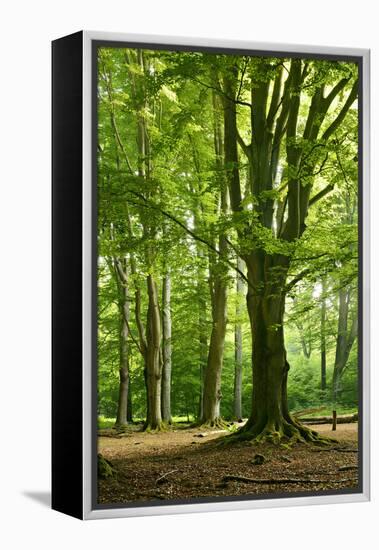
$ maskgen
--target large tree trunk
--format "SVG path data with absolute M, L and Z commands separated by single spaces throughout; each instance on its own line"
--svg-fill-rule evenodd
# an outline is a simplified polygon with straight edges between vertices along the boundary
M 247 265 L 249 285 L 247 299 L 252 335 L 253 388 L 252 411 L 247 423 L 234 437 L 280 440 L 282 436 L 302 440 L 313 440 L 321 438 L 289 416 L 287 401 L 287 379 L 289 366 L 286 357 L 283 322 L 290 255 L 269 254 L 261 243 L 264 234 L 276 237 L 279 241 L 296 242 L 305 232 L 309 207 L 323 197 L 332 187 L 327 187 L 311 198 L 315 168 L 319 161 L 317 157 L 310 159 L 307 150 L 298 144 L 301 136 L 306 142 L 317 139 L 324 119 L 333 100 L 346 84 L 347 80 L 341 79 L 325 97 L 325 85 L 316 86 L 310 103 L 304 127 L 300 125 L 301 89 L 308 71 L 299 59 L 292 59 L 284 85 L 282 85 L 283 67 L 277 70 L 274 78 L 266 76 L 272 67 L 268 59 L 255 61 L 254 68 L 260 77 L 251 81 L 251 143 L 246 143 L 238 131 L 236 104 L 240 103 L 240 93 L 241 87 L 239 69 L 234 63 L 223 76 L 225 164 L 232 209 L 236 220 L 241 254 Z M 276 189 L 280 152 L 285 150 L 285 164 L 288 169 L 285 200 L 277 201 L 277 214 L 274 218 L 275 204 L 271 191 Z M 322 138 L 327 141 L 335 132 L 357 96 L 357 83 L 354 83 L 343 108 L 323 133 Z M 238 143 L 241 147 L 249 164 L 249 183 L 247 192 L 243 194 L 240 181 Z M 251 196 L 253 200 L 246 207 L 243 200 Z M 249 209 L 254 210 L 254 219 L 249 216 Z M 298 272 L 298 281 L 304 276 Z M 296 284 L 296 276 L 291 283 Z M 305 174 L 308 178 L 305 185 Z
M 289 368 L 286 351 L 284 337 L 285 285 L 288 268 L 288 258 L 278 255 L 270 256 L 260 251 L 251 254 L 245 259 L 247 264 L 249 286 L 247 294 L 247 305 L 253 338 L 252 346 L 253 381 L 252 404 L 252 411 L 247 423 L 238 433 L 236 437 L 251 438 L 279 442 L 283 437 L 301 441 L 317 439 L 317 434 L 302 425 L 289 414 L 287 396 L 287 380 Z
M 161 405 L 161 381 L 162 371 L 161 348 L 161 339 L 162 335 L 161 324 L 161 319 L 159 307 L 157 285 L 152 275 L 147 276 L 148 300 L 146 351 L 145 365 L 147 396 L 147 416 L 144 428 L 147 430 L 158 430 L 162 428 Z
M 243 356 L 242 333 L 242 328 L 241 317 L 243 309 L 243 305 L 241 303 L 241 297 L 244 287 L 243 282 L 240 275 L 237 273 L 236 291 L 237 293 L 236 318 L 234 339 L 235 343 L 235 358 L 234 381 L 234 399 L 233 410 L 234 418 L 238 421 L 242 421 L 242 376 L 243 372 L 242 365 Z M 237 266 L 240 271 L 242 271 L 244 267 L 243 261 L 238 257 Z
M 170 275 L 168 274 L 163 278 L 162 299 L 162 320 L 163 336 L 162 345 L 163 359 L 162 382 L 161 408 L 162 412 L 162 420 L 167 423 L 171 424 L 171 370 L 172 368 L 171 357 L 171 282 Z

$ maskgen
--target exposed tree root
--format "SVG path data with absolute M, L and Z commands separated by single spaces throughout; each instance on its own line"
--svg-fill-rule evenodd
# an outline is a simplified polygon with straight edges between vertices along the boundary
M 144 432 L 151 433 L 155 433 L 160 432 L 167 431 L 171 428 L 170 427 L 166 422 L 160 421 L 160 422 L 153 425 L 145 423 L 142 430 Z
M 316 431 L 304 426 L 295 419 L 291 418 L 289 421 L 282 419 L 280 423 L 268 422 L 264 425 L 252 424 L 249 420 L 246 425 L 224 439 L 223 443 L 237 443 L 243 441 L 249 441 L 259 443 L 270 443 L 278 445 L 281 444 L 292 445 L 296 443 L 310 443 L 316 445 L 323 445 L 328 446 L 338 441 L 334 439 L 319 435 Z
M 212 421 L 200 422 L 192 426 L 201 429 L 212 429 L 216 428 L 222 430 L 227 430 L 229 427 L 229 423 L 224 420 L 220 417 L 218 417 Z
M 126 423 L 122 423 L 118 424 L 116 422 L 113 427 L 113 429 L 117 431 L 119 433 L 124 433 L 128 428 L 128 424 Z

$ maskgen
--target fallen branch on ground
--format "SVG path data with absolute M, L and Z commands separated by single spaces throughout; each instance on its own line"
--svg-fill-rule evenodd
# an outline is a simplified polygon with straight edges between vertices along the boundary
M 327 417 L 329 416 L 315 417 L 301 418 L 297 416 L 295 417 L 299 422 L 307 424 L 333 424 L 333 416 Z M 337 424 L 352 423 L 358 421 L 358 414 L 356 413 L 351 415 L 345 415 L 337 416 Z
M 160 484 L 166 481 L 166 477 L 171 474 L 178 471 L 178 469 L 174 469 L 164 474 L 157 478 L 156 483 L 156 484 Z
M 344 483 L 352 481 L 356 481 L 356 478 L 349 478 L 337 480 L 325 479 L 298 479 L 288 478 L 258 479 L 235 475 L 227 475 L 221 480 L 224 482 L 233 481 L 237 481 L 245 483 L 268 484 L 289 484 L 296 483 L 294 484 L 323 483 Z
M 315 449 L 310 452 L 333 452 L 331 451 L 350 453 L 358 453 L 358 450 L 352 449 L 343 449 L 334 448 L 330 449 Z
M 311 414 L 323 411 L 324 409 L 325 411 L 325 407 L 319 407 L 315 408 L 312 408 L 304 409 L 291 413 L 292 415 L 293 416 L 297 418 L 297 419 L 302 416 Z

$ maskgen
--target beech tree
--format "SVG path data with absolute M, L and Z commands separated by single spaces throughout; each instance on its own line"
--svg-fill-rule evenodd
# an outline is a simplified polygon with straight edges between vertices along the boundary
M 163 279 L 162 290 L 162 326 L 163 330 L 162 343 L 163 362 L 162 371 L 162 394 L 161 398 L 162 418 L 164 422 L 171 424 L 171 371 L 172 367 L 171 348 L 171 335 L 172 331 L 171 326 L 171 279 L 169 273 L 166 273 Z
M 118 404 L 116 420 L 115 424 L 116 428 L 121 428 L 128 423 L 128 403 L 130 403 L 129 392 L 129 330 L 130 312 L 128 288 L 128 270 L 125 258 L 123 261 L 118 258 L 113 258 L 113 267 L 117 284 L 118 294 L 119 324 L 119 353 L 120 359 L 119 376 L 120 378 Z
M 333 189 L 327 186 L 312 195 L 317 174 L 325 165 L 332 150 L 329 144 L 357 97 L 358 84 L 354 74 L 346 74 L 346 67 L 342 66 L 334 84 L 329 84 L 325 64 L 292 59 L 289 63 L 266 59 L 257 59 L 250 63 L 251 71 L 249 80 L 251 99 L 247 106 L 251 116 L 251 143 L 246 143 L 238 131 L 237 106 L 240 102 L 240 69 L 233 63 L 220 86 L 220 93 L 224 96 L 225 159 L 229 166 L 228 180 L 232 207 L 238 227 L 240 254 L 247 266 L 248 287 L 247 304 L 253 336 L 253 390 L 251 415 L 239 435 L 245 437 L 280 440 L 282 436 L 304 440 L 315 440 L 318 435 L 301 425 L 290 415 L 287 402 L 287 380 L 289 367 L 284 339 L 284 317 L 287 289 L 302 276 L 298 272 L 293 281 L 286 281 L 296 256 L 297 244 L 306 231 L 309 209 Z M 249 164 L 249 186 L 245 194 L 241 191 L 238 142 Z M 343 96 L 341 108 L 329 118 L 328 110 L 338 95 Z M 309 99 L 305 109 L 301 99 L 307 92 Z M 284 198 L 278 191 L 284 186 Z M 273 215 L 279 210 L 281 214 L 279 219 Z
M 242 385 L 243 363 L 243 339 L 241 317 L 243 309 L 243 305 L 241 302 L 241 298 L 244 291 L 244 283 L 238 272 L 236 274 L 236 317 L 234 339 L 235 350 L 234 357 L 235 362 L 234 375 L 234 404 L 233 408 L 234 418 L 238 421 L 242 421 Z M 238 257 L 237 262 L 237 267 L 242 273 L 244 268 L 242 260 Z

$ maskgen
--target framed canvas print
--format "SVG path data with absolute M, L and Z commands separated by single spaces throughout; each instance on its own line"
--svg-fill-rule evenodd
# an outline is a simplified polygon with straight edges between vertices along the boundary
M 368 500 L 369 492 L 369 50 L 89 32 L 81 32 L 53 41 L 53 508 L 82 519 Z

